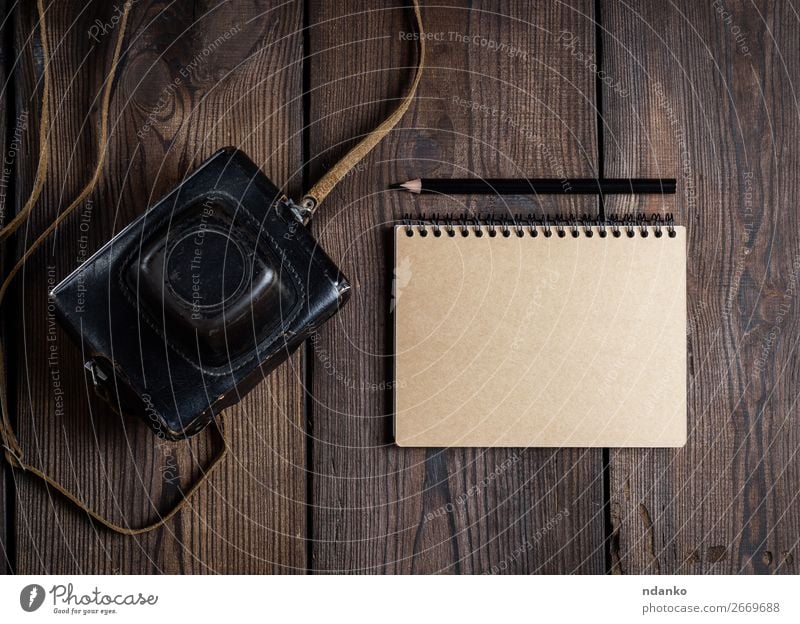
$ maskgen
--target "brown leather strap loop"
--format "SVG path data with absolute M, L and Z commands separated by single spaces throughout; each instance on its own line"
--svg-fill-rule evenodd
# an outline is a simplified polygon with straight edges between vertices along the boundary
M 367 135 L 358 143 L 306 193 L 300 205 L 301 210 L 304 221 L 308 221 L 322 202 L 332 190 L 396 125 L 405 114 L 413 100 L 422 77 L 425 65 L 425 38 L 421 12 L 418 0 L 412 0 L 418 33 L 417 41 L 418 45 L 418 59 L 414 79 L 408 92 L 394 111 L 376 128 Z
M 0 420 L 0 437 L 6 461 L 14 468 L 38 478 L 92 518 L 96 522 L 113 531 L 125 535 L 137 535 L 158 528 L 174 517 L 217 467 L 227 454 L 227 446 L 221 431 L 214 422 L 213 428 L 220 442 L 219 450 L 201 477 L 188 488 L 179 502 L 154 521 L 141 527 L 120 526 L 92 509 L 83 501 L 53 478 L 38 468 L 25 462 L 23 453 L 12 427 L 7 400 L 7 381 L 4 346 L 0 340 L 0 409 L 2 413 Z M 123 40 L 132 3 L 126 2 L 120 19 L 112 63 L 103 92 L 100 113 L 100 129 L 97 142 L 98 158 L 92 177 L 80 193 L 36 239 L 25 251 L 0 286 L 0 307 L 10 285 L 28 259 L 42 244 L 61 222 L 76 210 L 94 189 L 101 175 L 106 156 L 106 143 L 108 132 L 108 115 L 112 86 L 121 53 Z M 47 38 L 46 17 L 43 0 L 37 0 L 44 60 L 43 95 L 40 129 L 40 156 L 32 192 L 19 214 L 8 224 L 0 230 L 0 240 L 15 232 L 25 220 L 35 205 L 43 187 L 49 163 L 47 145 L 50 126 L 49 104 L 51 97 L 50 57 Z
M 114 532 L 125 535 L 138 535 L 161 527 L 176 515 L 219 465 L 227 454 L 228 448 L 221 430 L 215 421 L 211 426 L 219 442 L 219 450 L 203 473 L 185 492 L 179 502 L 154 521 L 139 527 L 122 526 L 110 520 L 94 510 L 68 489 L 42 470 L 25 462 L 23 453 L 13 429 L 7 399 L 7 381 L 4 346 L 0 338 L 0 439 L 5 459 L 13 468 L 35 476 L 88 515 L 96 522 Z M 100 128 L 97 141 L 98 158 L 92 176 L 79 194 L 45 229 L 23 253 L 0 285 L 0 308 L 11 283 L 30 257 L 62 222 L 73 213 L 92 192 L 100 178 L 107 154 L 108 116 L 113 81 L 119 61 L 132 2 L 125 2 L 118 27 L 112 63 L 104 88 L 100 110 Z M 417 0 L 413 0 L 419 35 L 419 56 L 416 74 L 410 90 L 396 110 L 379 126 L 359 143 L 309 191 L 304 200 L 311 214 L 332 189 L 397 123 L 409 107 L 418 86 L 424 66 L 425 48 L 420 8 Z M 44 0 L 37 0 L 44 62 L 43 71 L 43 92 L 39 134 L 39 160 L 32 190 L 22 209 L 10 222 L 0 229 L 0 241 L 12 234 L 24 223 L 35 206 L 43 188 L 49 164 L 48 145 L 50 126 L 51 75 Z
M 7 462 L 14 468 L 35 476 L 90 517 L 92 520 L 110 530 L 120 534 L 130 536 L 142 534 L 161 527 L 175 516 L 187 503 L 192 496 L 211 475 L 224 459 L 227 454 L 228 448 L 222 432 L 215 421 L 210 428 L 219 442 L 219 449 L 200 477 L 192 483 L 186 491 L 182 493 L 181 499 L 164 513 L 158 513 L 157 519 L 144 525 L 135 527 L 119 525 L 91 508 L 68 489 L 46 473 L 34 466 L 25 463 L 19 451 L 15 451 L 4 444 L 5 456 Z

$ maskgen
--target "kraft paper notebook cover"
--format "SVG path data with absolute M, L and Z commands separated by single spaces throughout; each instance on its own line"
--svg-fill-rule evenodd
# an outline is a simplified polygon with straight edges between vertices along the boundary
M 395 344 L 395 442 L 401 446 L 677 447 L 686 444 L 686 331 L 685 228 L 641 225 L 627 227 L 589 226 L 459 226 L 416 223 L 395 226 L 395 265 L 393 305 Z

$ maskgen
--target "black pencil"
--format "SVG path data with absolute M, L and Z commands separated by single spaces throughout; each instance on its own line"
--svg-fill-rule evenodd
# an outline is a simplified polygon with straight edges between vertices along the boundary
M 466 178 L 464 179 L 416 179 L 403 183 L 391 185 L 390 188 L 403 190 L 415 193 L 432 193 L 448 195 L 465 194 L 516 195 L 541 194 L 675 194 L 677 181 L 673 178 L 631 178 L 627 179 L 607 178 L 586 178 L 576 179 L 554 178 L 526 179 L 492 179 Z

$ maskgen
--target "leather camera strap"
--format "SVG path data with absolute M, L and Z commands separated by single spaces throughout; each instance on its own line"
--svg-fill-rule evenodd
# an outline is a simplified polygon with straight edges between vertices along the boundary
M 218 444 L 218 450 L 199 478 L 183 491 L 180 500 L 150 523 L 134 527 L 117 524 L 91 508 L 75 494 L 52 477 L 24 460 L 24 455 L 13 428 L 8 403 L 8 393 L 4 343 L 0 337 L 0 439 L 6 461 L 14 468 L 35 476 L 101 525 L 114 532 L 125 535 L 137 535 L 159 528 L 175 516 L 221 463 L 228 451 L 224 436 L 216 421 L 212 421 L 211 430 Z M 100 127 L 97 138 L 97 161 L 91 178 L 78 195 L 45 229 L 24 252 L 8 273 L 0 286 L 0 309 L 12 282 L 27 261 L 58 226 L 76 210 L 93 191 L 101 176 L 107 154 L 108 116 L 112 87 L 119 61 L 132 2 L 125 2 L 117 28 L 117 36 L 110 70 L 104 85 L 100 109 Z M 418 87 L 424 66 L 425 46 L 421 14 L 418 0 L 412 0 L 418 29 L 418 63 L 412 86 L 400 104 L 389 117 L 355 146 L 321 179 L 307 193 L 301 205 L 309 218 L 331 190 L 395 126 L 409 107 Z M 39 158 L 32 190 L 22 209 L 10 222 L 0 229 L 0 241 L 4 240 L 26 222 L 43 189 L 49 163 L 48 145 L 50 130 L 51 75 L 44 0 L 37 0 L 43 60 L 43 86 L 39 138 Z
M 25 461 L 22 449 L 12 427 L 8 403 L 7 380 L 4 344 L 0 341 L 0 407 L 2 411 L 0 422 L 0 436 L 6 461 L 14 468 L 36 477 L 88 515 L 99 524 L 115 532 L 125 535 L 135 535 L 147 532 L 162 526 L 180 511 L 194 492 L 198 489 L 220 463 L 227 453 L 227 447 L 223 436 L 216 422 L 212 423 L 212 432 L 217 439 L 219 449 L 200 477 L 182 493 L 181 499 L 171 508 L 151 522 L 139 527 L 123 526 L 115 523 L 91 508 L 71 491 L 45 472 Z M 59 225 L 78 208 L 91 193 L 100 178 L 107 153 L 108 115 L 112 86 L 121 53 L 123 40 L 132 3 L 126 1 L 118 26 L 118 32 L 111 67 L 103 89 L 100 111 L 100 128 L 97 140 L 98 157 L 93 174 L 89 181 L 78 195 L 48 226 L 25 251 L 9 272 L 0 286 L 0 307 L 4 301 L 11 283 L 30 257 Z M 49 162 L 47 144 L 49 140 L 51 87 L 50 64 L 44 0 L 37 0 L 43 58 L 43 88 L 42 107 L 39 136 L 39 161 L 31 194 L 20 212 L 0 232 L 0 240 L 4 240 L 24 223 L 37 201 L 43 188 Z
M 393 112 L 376 128 L 369 133 L 336 163 L 305 195 L 300 206 L 304 221 L 308 221 L 320 204 L 340 181 L 391 131 L 405 114 L 414 98 L 425 67 L 425 39 L 421 12 L 418 0 L 413 0 L 413 6 L 418 34 L 416 40 L 418 44 L 418 55 L 415 73 L 410 89 Z

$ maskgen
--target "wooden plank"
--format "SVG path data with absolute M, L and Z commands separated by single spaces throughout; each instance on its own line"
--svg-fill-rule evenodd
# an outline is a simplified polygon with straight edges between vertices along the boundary
M 604 571 L 603 463 L 601 450 L 484 449 L 448 450 L 397 449 L 390 443 L 392 394 L 391 331 L 392 256 L 388 225 L 405 213 L 487 211 L 485 200 L 414 199 L 385 191 L 388 183 L 424 175 L 544 176 L 593 175 L 597 153 L 593 74 L 558 40 L 563 30 L 573 34 L 576 45 L 593 52 L 592 2 L 505 2 L 491 9 L 444 2 L 424 9 L 426 30 L 437 38 L 430 43 L 429 66 L 412 110 L 393 134 L 327 199 L 313 225 L 321 244 L 342 267 L 355 286 L 352 301 L 315 337 L 309 361 L 313 369 L 312 437 L 312 569 L 317 572 L 384 572 L 389 573 L 572 572 L 599 573 Z M 409 12 L 398 2 L 378 9 L 355 2 L 315 3 L 310 7 L 310 151 L 312 180 L 335 162 L 353 138 L 372 129 L 396 103 L 410 81 L 414 45 L 402 36 L 412 28 Z M 594 200 L 546 204 L 538 209 L 594 213 Z M 531 207 L 522 203 L 511 208 L 517 212 Z
M 291 176 L 301 167 L 301 101 L 290 97 L 302 89 L 302 3 L 159 2 L 135 3 L 112 104 L 108 163 L 92 200 L 64 224 L 50 246 L 33 259 L 19 283 L 23 306 L 19 336 L 24 349 L 19 358 L 19 433 L 30 462 L 40 464 L 108 515 L 134 523 L 152 516 L 178 497 L 178 485 L 195 476 L 213 451 L 205 435 L 187 445 L 161 443 L 140 423 L 120 419 L 88 392 L 81 373 L 81 355 L 64 334 L 51 328 L 46 291 L 216 149 L 234 143 L 244 148 L 276 182 L 300 188 Z M 224 414 L 223 424 L 232 452 L 227 462 L 180 516 L 156 533 L 125 539 L 91 525 L 84 516 L 27 478 L 19 480 L 16 524 L 20 573 L 281 572 L 305 569 L 303 500 L 305 495 L 301 357 L 294 357 L 241 403 Z M 29 241 L 84 184 L 96 158 L 96 99 L 107 71 L 116 32 L 113 3 L 53 2 L 48 9 L 55 100 L 49 180 L 26 234 Z M 35 86 L 41 75 L 42 57 L 34 3 L 25 3 L 19 12 L 16 43 L 23 56 L 18 87 L 21 99 L 30 109 L 32 126 L 39 124 Z M 37 132 L 26 134 L 23 186 L 27 193 L 34 174 Z
M 11 137 L 8 131 L 11 124 L 14 120 L 14 111 L 11 84 L 8 79 L 13 60 L 7 53 L 9 48 L 12 20 L 7 0 L 0 0 L 0 52 L 0 152 L 2 159 L 0 166 L 0 226 L 6 223 L 14 209 L 13 198 L 9 196 L 13 191 L 12 177 L 5 163 Z M 11 529 L 10 522 L 9 488 L 10 484 L 6 482 L 8 469 L 3 461 L 3 467 L 0 471 L 0 574 L 10 572 L 13 568 L 8 538 Z M 5 274 L 6 266 L 6 249 L 1 249 L 0 254 L 0 274 Z M 4 345 L 8 345 L 7 323 L 3 317 L 2 326 Z
M 800 181 L 798 104 L 793 86 L 800 70 L 796 14 L 788 3 L 699 3 L 683 0 L 672 3 L 601 3 L 605 29 L 603 67 L 612 82 L 604 88 L 604 111 L 608 125 L 604 151 L 608 175 L 678 175 L 678 197 L 644 202 L 616 201 L 610 207 L 616 213 L 639 209 L 674 211 L 688 228 L 688 266 L 689 442 L 683 450 L 618 450 L 610 457 L 615 571 L 629 573 L 797 573 L 800 514 L 796 485 L 800 476 L 800 422 L 797 417 L 798 360 L 796 356 L 800 306 L 797 295 L 800 255 L 796 201 Z

